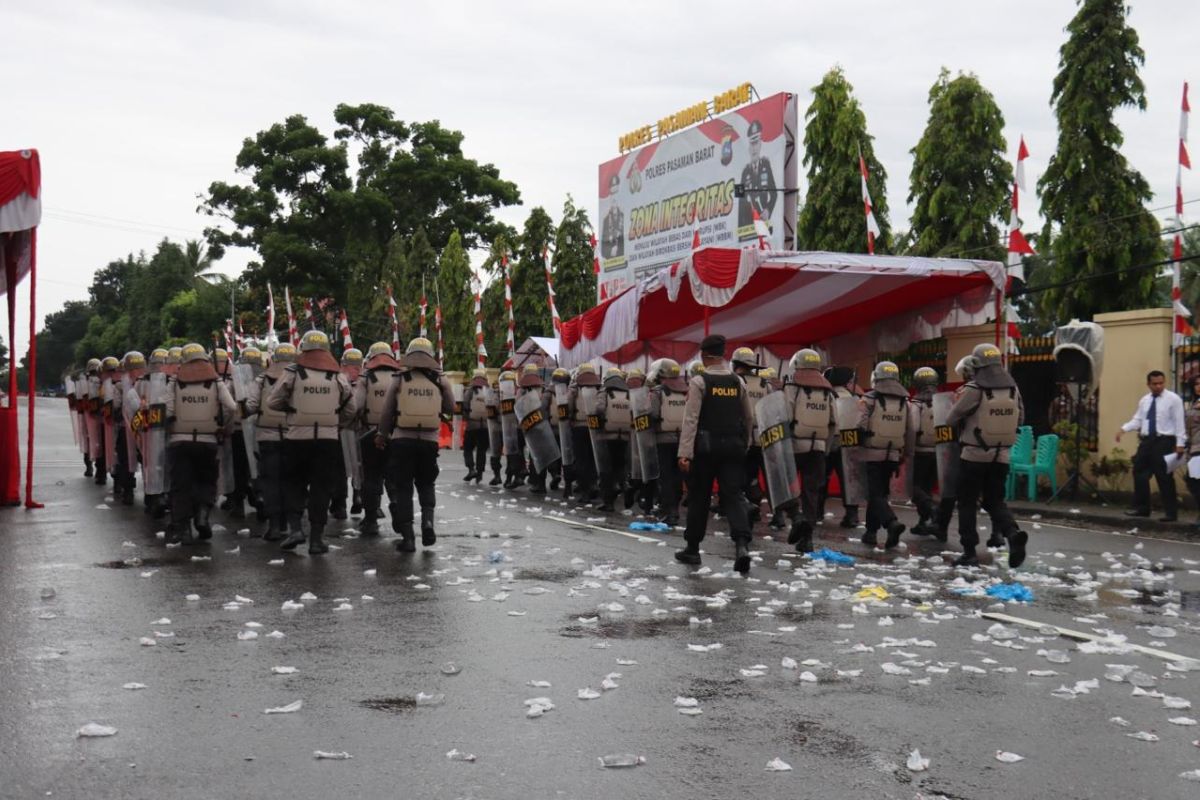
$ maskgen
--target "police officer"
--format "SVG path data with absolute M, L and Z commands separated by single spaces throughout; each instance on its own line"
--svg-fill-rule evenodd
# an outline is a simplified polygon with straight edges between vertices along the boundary
M 500 395 L 499 374 L 491 383 L 490 402 L 486 402 L 486 410 L 489 422 L 489 464 L 493 477 L 489 482 L 489 486 L 501 486 L 502 455 L 503 451 L 500 418 Z
M 255 433 L 259 467 L 259 489 L 268 525 L 263 537 L 267 541 L 283 540 L 286 530 L 301 531 L 301 509 L 289 507 L 287 489 L 287 455 L 285 451 L 288 427 L 287 412 L 271 409 L 267 402 L 274 389 L 283 378 L 285 369 L 295 363 L 297 355 L 296 347 L 282 342 L 273 351 L 270 364 L 255 380 L 255 385 L 250 391 L 245 404 L 244 415 L 248 418 L 257 415 Z
M 227 494 L 221 506 L 222 510 L 228 511 L 233 519 L 243 519 L 245 515 L 245 505 L 248 500 L 252 506 L 257 507 L 257 500 L 251 478 L 249 460 L 250 456 L 245 446 L 245 439 L 241 432 L 242 419 L 239 413 L 234 423 L 231 437 L 224 446 L 230 448 L 228 464 L 232 464 L 233 478 L 233 491 Z M 214 364 L 218 374 L 232 394 L 233 369 L 227 351 L 218 347 L 214 352 Z M 249 363 L 244 351 L 238 361 Z M 259 356 L 255 350 L 253 359 L 258 362 Z
M 939 376 L 934 368 L 923 366 L 914 371 L 912 380 L 914 393 L 913 405 L 917 412 L 918 427 L 915 434 L 913 460 L 909 467 L 912 471 L 913 484 L 912 501 L 917 510 L 919 519 L 911 532 L 917 535 L 930 535 L 936 533 L 937 528 L 934 522 L 935 511 L 932 495 L 937 476 L 936 443 L 933 410 L 933 397 L 939 382 Z
M 105 485 L 107 481 L 105 458 L 105 447 L 103 409 L 104 402 L 101 373 L 101 359 L 93 358 L 87 362 L 86 368 L 87 404 L 88 414 L 87 421 L 92 462 L 95 472 L 94 476 L 96 485 Z
M 351 496 L 347 490 L 347 480 L 350 476 L 350 467 L 343 458 L 340 462 L 342 471 L 335 479 L 330 501 L 330 515 L 336 520 L 347 520 L 347 499 Z M 361 373 L 363 362 L 363 353 L 358 348 L 347 348 L 342 354 L 340 361 L 341 372 L 353 390 L 356 386 Z M 361 499 L 358 487 L 352 488 L 351 514 L 361 513 Z M 341 436 L 347 426 L 343 426 L 338 435 Z
M 617 174 L 612 174 L 609 183 L 609 210 L 602 221 L 601 246 L 602 256 L 607 259 L 622 257 L 624 250 L 624 222 L 618 199 L 620 180 Z
M 677 457 L 680 470 L 687 475 L 689 500 L 685 535 L 686 547 L 675 554 L 676 559 L 685 564 L 698 565 L 701 561 L 699 546 L 705 535 L 711 501 L 712 480 L 717 480 L 722 514 L 729 520 L 731 538 L 735 545 L 734 569 L 743 574 L 749 572 L 751 531 L 742 497 L 746 452 L 749 445 L 753 413 L 742 381 L 730 371 L 724 360 L 725 336 L 711 335 L 703 339 L 700 346 L 704 371 L 691 378 Z
M 518 381 L 517 398 L 530 394 L 535 395 L 542 410 L 544 419 L 549 420 L 554 418 L 550 415 L 550 409 L 552 393 L 545 391 L 538 364 L 529 363 L 523 366 Z M 540 471 L 536 470 L 531 458 L 527 466 L 531 494 L 542 495 L 546 494 L 546 478 L 549 471 L 558 469 L 557 462 Z
M 321 331 L 310 330 L 302 336 L 297 362 L 288 366 L 268 397 L 267 407 L 275 412 L 287 412 L 287 430 L 285 434 L 286 485 L 288 493 L 289 525 L 296 524 L 280 547 L 289 551 L 307 540 L 298 522 L 304 508 L 306 492 L 310 531 L 308 552 L 315 555 L 329 552 L 323 533 L 327 522 L 331 491 L 339 473 L 342 456 L 339 438 L 339 428 L 353 419 L 356 411 L 352 389 L 330 352 L 329 337 Z
M 138 396 L 141 409 L 148 409 L 152 400 L 150 376 L 163 373 L 168 353 L 168 349 L 162 347 L 153 349 L 148 360 L 147 371 L 134 383 L 134 389 Z M 157 519 L 161 519 L 168 512 L 168 498 L 165 492 L 161 494 L 144 493 L 144 511 Z M 164 474 L 169 476 L 169 469 L 166 465 L 166 459 L 168 454 L 164 452 L 158 455 L 164 460 Z M 145 454 L 141 454 L 144 463 Z
M 124 377 L 116 387 L 114 418 L 114 429 L 116 433 L 116 449 L 117 465 L 114 474 L 114 496 L 125 505 L 131 505 L 135 502 L 137 461 L 136 444 L 132 442 L 133 433 L 126 422 L 125 395 L 126 387 L 133 388 L 146 372 L 146 359 L 141 352 L 134 350 L 126 353 L 121 360 L 121 371 Z M 130 408 L 130 415 L 138 408 Z
M 606 369 L 601 391 L 597 395 L 597 414 L 602 422 L 600 440 L 608 451 L 607 470 L 599 475 L 602 502 L 599 509 L 608 512 L 615 510 L 615 498 L 623 491 L 626 478 L 629 437 L 632 432 L 632 414 L 629 394 L 624 372 L 617 367 Z M 626 497 L 627 507 L 632 506 L 632 499 Z
M 964 552 L 955 563 L 960 566 L 978 565 L 976 550 L 979 541 L 976 527 L 977 505 L 981 497 L 996 529 L 1009 543 L 1009 567 L 1018 568 L 1025 560 L 1028 535 L 1019 529 L 1005 502 L 1005 488 L 1009 469 L 1010 451 L 1024 418 L 1023 404 L 1018 386 L 1003 366 L 999 347 L 985 342 L 975 347 L 972 353 L 979 365 L 973 377 L 964 387 L 947 418 L 947 424 L 958 430 L 961 449 L 960 477 L 958 487 L 959 532 Z
M 473 371 L 470 383 L 464 390 L 462 402 L 463 414 L 466 419 L 466 426 L 463 448 L 464 459 L 467 471 L 464 481 L 473 480 L 479 485 L 484 472 L 489 444 L 485 390 L 487 383 L 486 369 L 478 368 Z
M 757 119 L 749 124 L 747 131 L 747 138 L 751 158 L 743 169 L 741 176 L 741 184 L 743 195 L 739 201 L 739 213 L 738 224 L 739 228 L 753 227 L 754 223 L 753 212 L 756 210 L 763 221 L 769 221 L 778 198 L 772 167 L 768 159 L 762 157 L 762 125 Z
M 560 420 L 569 422 L 570 416 L 569 403 L 558 404 L 557 400 L 558 394 L 558 386 L 569 387 L 570 381 L 570 372 L 564 368 L 558 367 L 553 370 L 551 377 L 552 386 L 547 390 L 548 402 L 553 405 L 554 413 L 548 418 L 553 421 L 552 426 L 559 441 L 560 454 L 564 452 L 564 447 L 562 441 L 563 429 L 559 424 Z M 570 482 L 567 476 L 569 469 L 561 459 L 556 466 L 550 470 L 551 478 L 550 491 L 557 491 L 564 483 L 563 494 L 564 499 L 570 496 Z M 573 441 L 565 446 L 569 448 L 573 445 Z M 570 430 L 569 424 L 565 430 Z
M 788 540 L 800 552 L 811 552 L 812 538 L 815 526 L 821 518 L 821 499 L 827 479 L 826 451 L 837 430 L 834 406 L 835 394 L 832 386 L 822 373 L 822 357 L 815 349 L 805 348 L 796 352 L 788 364 L 793 373 L 783 390 L 792 411 L 791 432 L 794 457 L 801 488 L 799 504 L 787 509 L 791 522 Z
M 387 451 L 375 446 L 375 438 L 382 420 L 387 396 L 395 375 L 401 368 L 401 364 L 393 357 L 390 345 L 385 342 L 376 342 L 369 348 L 364 368 L 354 387 L 361 431 L 359 446 L 362 463 L 362 498 L 364 517 L 358 529 L 363 536 L 377 536 L 380 530 L 378 520 L 382 517 L 381 506 L 383 492 L 386 486 L 390 504 L 395 505 L 397 494 L 387 472 Z M 394 531 L 401 532 L 397 526 Z
M 897 545 L 905 528 L 897 519 L 889 503 L 890 479 L 896 472 L 905 455 L 909 418 L 909 394 L 900 382 L 900 370 L 894 362 L 880 361 L 872 372 L 872 389 L 863 397 L 863 412 L 861 428 L 865 433 L 861 456 L 864 462 L 867 482 L 867 501 L 866 530 L 862 538 L 863 543 L 873 547 L 877 545 L 877 532 L 882 527 L 887 533 L 885 548 L 890 549 Z
M 175 346 L 168 349 L 168 355 L 163 370 L 169 377 L 174 378 L 177 374 L 181 365 L 182 359 L 182 347 Z
M 851 367 L 831 366 L 825 370 L 825 376 L 834 389 L 835 400 L 848 397 L 856 397 L 861 394 L 854 380 L 854 371 Z M 839 485 L 845 487 L 846 479 L 839 440 L 834 437 L 830 457 L 828 462 L 838 477 Z M 852 529 L 858 527 L 858 506 L 845 503 L 843 499 L 844 513 L 839 525 L 843 528 Z M 822 517 L 824 512 L 824 505 L 827 493 L 827 487 L 822 492 Z
M 600 380 L 593 365 L 586 361 L 576 368 L 568 398 L 572 424 L 572 430 L 575 459 L 567 489 L 568 494 L 574 491 L 581 501 L 588 502 L 596 496 L 596 471 L 591 439 L 588 427 L 588 415 L 581 394 L 581 389 L 599 387 Z
M 739 347 L 734 350 L 730 359 L 734 373 L 742 378 L 753 410 L 771 389 L 768 383 L 757 374 L 763 367 L 753 350 L 748 347 Z M 758 478 L 763 466 L 762 452 L 758 439 L 758 427 L 755 421 L 752 432 L 752 442 L 747 453 L 744 495 L 749 504 L 748 517 L 752 526 L 758 521 L 761 511 L 760 505 L 764 495 Z M 757 419 L 752 414 L 752 421 Z
M 170 498 L 171 506 L 170 540 L 195 543 L 191 530 L 193 521 L 199 540 L 211 539 L 212 531 L 209 516 L 217 497 L 219 443 L 231 430 L 237 407 L 227 388 L 217 374 L 203 347 L 195 342 L 181 348 L 181 364 L 167 394 L 165 412 L 169 428 L 168 447 L 170 452 L 171 486 Z
M 650 388 L 651 420 L 655 430 L 660 474 L 657 481 L 658 505 L 658 520 L 674 527 L 679 523 L 678 509 L 682 491 L 683 479 L 678 463 L 679 441 L 686 409 L 688 386 L 682 375 L 682 370 L 677 362 L 667 357 L 653 363 L 647 382 Z
M 438 475 L 439 434 L 442 421 L 452 417 L 455 402 L 451 386 L 442 373 L 431 342 L 420 336 L 409 343 L 403 361 L 403 368 L 393 376 L 386 398 L 375 446 L 388 449 L 388 473 L 398 492 L 392 509 L 393 526 L 403 537 L 394 545 L 399 552 L 415 552 L 413 501 L 414 483 L 420 504 L 422 544 L 427 548 L 435 544 L 434 515 L 436 500 L 434 484 Z
M 631 412 L 631 423 L 626 452 L 628 464 L 625 494 L 625 508 L 632 508 L 635 502 L 644 513 L 649 514 L 653 507 L 656 480 L 643 481 L 640 470 L 634 468 L 634 452 L 637 446 Z M 632 367 L 625 372 L 626 386 L 630 390 L 642 388 L 646 383 L 646 374 L 641 368 Z
M 936 511 L 935 536 L 939 541 L 944 542 L 948 540 L 948 530 L 957 502 L 957 482 L 952 491 L 947 492 L 947 488 L 943 486 Z M 972 380 L 978 367 L 978 361 L 972 353 L 959 360 L 955 367 L 955 373 L 964 383 L 955 390 L 954 398 L 956 402 L 961 396 L 966 384 Z M 990 541 L 999 537 L 993 520 L 993 532 L 989 542 L 989 546 L 994 545 L 999 546 L 1000 541 Z M 956 440 L 952 445 L 961 452 L 961 444 Z

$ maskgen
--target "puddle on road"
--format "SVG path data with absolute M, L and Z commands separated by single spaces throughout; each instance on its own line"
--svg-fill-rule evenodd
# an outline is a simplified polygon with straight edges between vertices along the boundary
M 516 569 L 514 573 L 514 581 L 527 581 L 561 583 L 578 578 L 580 574 L 577 570 L 566 568 L 531 568 Z
M 668 635 L 678 630 L 689 628 L 687 616 L 666 617 L 644 620 L 620 620 L 608 619 L 592 624 L 579 624 L 576 616 L 571 616 L 571 621 L 577 623 L 561 629 L 559 635 L 568 638 L 581 638 L 588 637 L 608 639 L 632 639 L 655 638 Z
M 160 567 L 168 565 L 174 565 L 181 562 L 170 560 L 151 557 L 149 558 L 131 558 L 123 560 L 117 560 L 102 562 L 97 562 L 92 566 L 109 569 L 126 569 L 150 567 Z
M 404 713 L 416 708 L 416 702 L 414 697 L 406 697 L 378 698 L 367 699 L 359 701 L 358 705 L 369 709 L 389 712 L 394 713 Z
M 827 727 L 815 721 L 800 719 L 794 723 L 789 737 L 792 742 L 803 747 L 806 752 L 822 756 L 842 759 L 867 760 L 872 752 L 855 737 Z

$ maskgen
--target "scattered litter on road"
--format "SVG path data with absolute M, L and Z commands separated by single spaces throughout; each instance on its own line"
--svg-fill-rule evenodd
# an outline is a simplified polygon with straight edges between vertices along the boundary
M 930 759 L 922 756 L 918 749 L 914 749 L 909 755 L 906 764 L 907 768 L 911 771 L 918 772 L 927 770 L 930 764 Z
M 265 714 L 284 714 L 297 712 L 302 708 L 303 702 L 302 700 L 298 700 L 284 706 L 266 709 L 264 711 Z
M 116 735 L 118 731 L 115 727 L 103 725 L 98 723 L 91 722 L 84 725 L 76 731 L 76 738 L 89 738 L 108 737 Z
M 347 752 L 332 752 L 317 750 L 313 751 L 314 759 L 325 760 L 348 760 L 353 758 L 353 756 Z
M 792 771 L 791 765 L 777 757 L 766 764 L 765 771 L 778 772 Z
M 609 768 L 621 768 L 634 767 L 644 764 L 646 760 L 644 757 L 632 754 L 612 754 L 603 756 L 598 759 L 602 767 Z

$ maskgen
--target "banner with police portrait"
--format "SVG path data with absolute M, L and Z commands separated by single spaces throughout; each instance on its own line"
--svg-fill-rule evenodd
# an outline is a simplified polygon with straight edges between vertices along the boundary
M 796 151 L 797 105 L 796 95 L 780 93 L 649 142 L 599 166 L 599 299 L 610 297 L 628 285 L 687 256 L 692 250 L 694 222 L 702 245 L 730 248 L 758 247 L 761 234 L 768 249 L 794 249 L 798 155 Z

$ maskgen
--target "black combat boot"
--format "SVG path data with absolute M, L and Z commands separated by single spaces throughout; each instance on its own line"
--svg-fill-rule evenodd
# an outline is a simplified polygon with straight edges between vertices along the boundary
M 85 469 L 84 476 L 87 477 L 93 477 L 94 473 L 92 460 L 88 456 L 84 456 Z
M 702 563 L 701 555 L 698 544 L 688 543 L 685 548 L 676 552 L 674 556 L 676 560 L 687 565 L 698 566 Z
M 432 546 L 436 543 L 437 539 L 434 529 L 434 508 L 423 508 L 421 510 L 421 524 L 422 544 L 425 548 Z
M 1008 536 L 1009 551 L 1008 564 L 1010 568 L 1016 568 L 1022 565 L 1026 557 L 1026 548 L 1028 541 L 1028 534 L 1022 530 L 1017 530 Z
M 788 543 L 795 546 L 797 552 L 806 553 L 812 551 L 812 535 L 813 529 L 812 524 L 808 521 L 803 519 L 797 518 L 792 524 L 789 532 Z
M 322 524 L 313 524 L 311 527 L 308 549 L 309 555 L 315 555 L 324 554 L 329 552 L 329 547 L 325 542 L 323 536 L 325 526 Z
M 745 575 L 749 572 L 751 564 L 751 558 L 749 550 L 749 538 L 738 539 L 735 545 L 735 549 L 734 570 L 740 574 Z
M 391 528 L 394 533 L 401 534 L 404 530 L 403 524 L 400 518 L 399 507 L 398 503 L 389 503 L 389 511 L 391 523 Z M 411 530 L 411 520 L 409 526 Z
M 400 523 L 393 520 L 393 529 L 401 534 L 401 539 L 394 542 L 394 547 L 398 552 L 407 553 L 411 553 L 415 552 L 415 538 L 412 521 Z
M 887 527 L 887 535 L 885 543 L 885 549 L 893 549 L 899 544 L 901 536 L 907 527 L 897 520 L 893 520 Z
M 378 521 L 380 515 L 377 510 L 368 510 L 359 526 L 360 535 L 372 537 L 380 535 L 380 527 Z
M 209 519 L 210 511 L 210 506 L 204 503 L 197 505 L 195 512 L 195 526 L 199 540 L 210 540 L 212 537 L 212 527 Z
M 352 493 L 352 502 L 350 512 L 351 516 L 362 514 L 363 512 L 363 507 L 361 491 L 355 488 Z
M 245 504 L 241 495 L 231 495 L 229 499 L 229 506 L 228 511 L 232 519 L 245 519 Z
M 974 548 L 971 549 L 963 552 L 954 562 L 954 566 L 959 567 L 976 567 L 980 565 Z
M 267 529 L 264 533 L 262 538 L 266 541 L 274 542 L 283 539 L 283 533 L 280 526 L 277 523 L 275 519 L 268 520 L 268 525 Z
M 308 540 L 299 523 L 292 523 L 292 528 L 279 547 L 284 550 L 292 550 Z
M 850 529 L 855 528 L 859 525 L 858 516 L 858 506 L 845 506 L 845 513 L 840 523 L 840 527 Z

